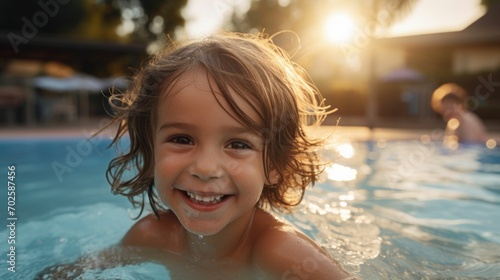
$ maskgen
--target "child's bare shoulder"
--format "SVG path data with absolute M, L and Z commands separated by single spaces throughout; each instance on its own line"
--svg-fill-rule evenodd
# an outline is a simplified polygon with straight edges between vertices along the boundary
M 178 221 L 173 213 L 169 211 L 165 212 L 161 212 L 158 217 L 153 214 L 150 214 L 142 218 L 133 225 L 124 236 L 121 242 L 122 245 L 148 247 L 159 247 L 166 246 L 166 236 L 174 236 L 173 232 L 179 227 Z
M 272 278 L 278 277 L 281 279 L 349 279 L 349 274 L 343 270 L 339 264 L 329 256 L 327 252 L 302 233 L 288 223 L 280 221 L 268 214 L 261 214 L 269 217 L 262 216 L 259 233 L 255 240 L 252 257 L 252 261 L 254 265 L 263 275 Z

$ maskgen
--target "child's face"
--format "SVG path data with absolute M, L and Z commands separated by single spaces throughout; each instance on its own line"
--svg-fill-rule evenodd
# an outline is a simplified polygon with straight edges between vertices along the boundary
M 192 233 L 203 235 L 211 235 L 219 232 L 225 228 L 247 224 L 266 182 L 262 157 L 263 139 L 231 117 L 221 106 L 232 113 L 227 103 L 217 89 L 214 89 L 219 100 L 219 104 L 211 92 L 205 70 L 197 69 L 182 75 L 164 101 L 159 104 L 154 146 L 155 174 L 155 184 L 161 198 L 176 215 L 184 227 Z M 239 106 L 253 119 L 257 121 L 257 115 L 247 103 L 235 97 Z M 270 177 L 275 176 L 272 170 Z
M 446 99 L 441 101 L 442 114 L 444 121 L 448 121 L 453 118 L 457 118 L 458 119 L 463 112 L 463 109 L 460 103 L 457 102 L 452 100 L 451 100 Z

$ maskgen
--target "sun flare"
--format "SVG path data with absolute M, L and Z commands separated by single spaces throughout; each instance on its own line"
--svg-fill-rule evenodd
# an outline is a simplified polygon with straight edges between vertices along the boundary
M 354 21 L 351 16 L 345 13 L 334 13 L 327 18 L 324 25 L 324 34 L 327 41 L 333 43 L 343 43 L 347 42 L 352 39 L 355 33 L 356 26 Z

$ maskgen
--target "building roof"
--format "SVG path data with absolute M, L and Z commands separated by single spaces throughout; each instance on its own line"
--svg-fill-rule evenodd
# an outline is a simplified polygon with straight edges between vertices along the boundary
M 407 47 L 440 47 L 474 45 L 495 45 L 500 44 L 500 2 L 499 2 L 492 5 L 484 15 L 480 18 L 461 31 L 427 34 L 379 39 L 378 43 L 382 45 L 389 45 Z
M 476 32 L 495 31 L 500 28 L 500 2 L 496 2 L 488 9 L 487 13 L 464 29 L 463 32 L 467 33 L 470 32 Z

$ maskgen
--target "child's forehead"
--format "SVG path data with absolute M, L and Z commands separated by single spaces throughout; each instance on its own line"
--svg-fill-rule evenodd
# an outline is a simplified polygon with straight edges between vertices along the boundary
M 171 101 L 176 96 L 185 91 L 187 87 L 190 91 L 195 91 L 200 94 L 208 94 L 213 96 L 219 100 L 223 100 L 226 101 L 226 97 L 219 88 L 214 78 L 202 67 L 195 67 L 184 72 L 179 75 L 170 81 L 167 81 L 166 85 L 161 93 L 162 101 L 167 102 Z M 229 89 L 231 96 L 238 96 L 234 90 Z
M 162 93 L 162 95 L 166 98 L 174 96 L 183 90 L 186 86 L 191 86 L 195 87 L 198 91 L 207 93 L 214 94 L 220 93 L 216 85 L 211 81 L 212 79 L 205 70 L 200 67 L 195 67 L 197 68 L 190 69 L 182 73 L 168 83 Z
M 244 114 L 248 116 L 256 122 L 260 123 L 259 118 L 260 114 L 256 108 L 254 102 L 249 101 L 248 93 L 244 91 L 238 91 L 228 86 L 223 92 L 219 87 L 214 77 L 209 74 L 207 70 L 200 66 L 191 69 L 181 74 L 166 85 L 165 89 L 162 91 L 160 105 L 166 105 L 167 107 L 176 104 L 170 104 L 180 95 L 186 92 L 193 92 L 197 93 L 188 95 L 194 99 L 198 94 L 209 95 L 216 99 L 219 106 L 225 110 L 235 118 L 241 120 L 236 111 L 244 112 Z

